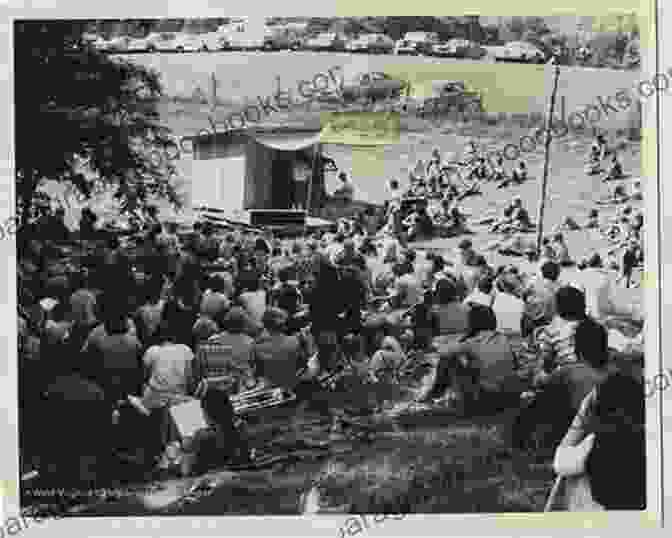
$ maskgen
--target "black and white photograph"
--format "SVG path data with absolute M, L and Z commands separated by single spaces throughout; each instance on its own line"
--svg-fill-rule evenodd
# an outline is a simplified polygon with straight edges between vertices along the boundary
M 39 517 L 262 516 L 342 516 L 343 524 L 329 531 L 341 538 L 391 526 L 408 515 L 631 511 L 652 509 L 651 485 L 647 483 L 647 402 L 670 385 L 670 370 L 649 379 L 645 371 L 645 291 L 652 285 L 645 250 L 646 197 L 657 197 L 655 178 L 643 172 L 643 110 L 669 88 L 672 71 L 646 75 L 642 68 L 641 21 L 636 12 L 598 16 L 266 16 L 104 19 L 16 19 L 12 21 L 14 201 L 0 234 L 16 243 L 19 494 L 22 514 Z

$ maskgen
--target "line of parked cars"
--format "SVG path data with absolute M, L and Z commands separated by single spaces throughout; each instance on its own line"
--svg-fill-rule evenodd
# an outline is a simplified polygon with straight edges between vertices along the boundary
M 486 48 L 475 42 L 465 39 L 440 40 L 435 32 L 409 32 L 396 42 L 383 33 L 361 34 L 355 38 L 349 38 L 343 34 L 332 32 L 321 33 L 311 37 L 305 37 L 296 32 L 271 27 L 267 27 L 261 32 L 251 32 L 244 25 L 234 28 L 220 28 L 215 32 L 196 34 L 173 32 L 154 32 L 144 37 L 119 36 L 109 39 L 89 34 L 86 39 L 98 50 L 111 53 L 160 52 L 201 52 L 231 50 L 298 50 L 403 55 L 479 59 L 489 54 Z M 518 41 L 499 47 L 491 47 L 495 61 L 543 63 L 548 59 L 544 52 L 530 43 Z
M 215 33 L 193 34 L 166 32 L 153 32 L 144 37 L 119 36 L 107 39 L 98 36 L 90 43 L 98 50 L 109 53 L 130 52 L 191 52 L 224 50 L 227 44 L 225 36 Z

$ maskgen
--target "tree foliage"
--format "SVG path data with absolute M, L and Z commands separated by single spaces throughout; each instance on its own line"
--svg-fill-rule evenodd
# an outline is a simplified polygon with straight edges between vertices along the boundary
M 160 125 L 157 105 L 162 92 L 158 73 L 117 58 L 101 54 L 82 41 L 81 36 L 87 25 L 87 21 L 42 21 L 32 20 L 15 22 L 15 101 L 17 196 L 19 214 L 26 216 L 40 181 L 47 179 L 72 183 L 85 197 L 89 197 L 94 183 L 82 171 L 80 162 L 86 162 L 92 176 L 115 189 L 123 211 L 143 210 L 152 195 L 166 198 L 177 206 L 179 201 L 171 184 L 176 169 L 165 159 L 150 158 L 153 148 L 162 151 L 169 139 L 169 131 Z

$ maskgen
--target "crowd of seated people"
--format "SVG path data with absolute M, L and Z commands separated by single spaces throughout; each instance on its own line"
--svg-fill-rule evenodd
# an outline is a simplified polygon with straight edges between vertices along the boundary
M 597 354 L 582 350 L 578 335 L 597 315 L 590 295 L 601 286 L 599 279 L 586 277 L 582 289 L 559 285 L 560 263 L 547 259 L 536 278 L 528 278 L 513 267 L 492 267 L 468 239 L 461 242 L 456 260 L 405 249 L 393 235 L 377 238 L 358 226 L 346 234 L 320 234 L 283 243 L 268 234 L 230 232 L 221 237 L 207 226 L 197 226 L 191 236 L 178 237 L 173 227 L 155 223 L 143 236 L 133 254 L 116 239 L 99 244 L 76 272 L 50 275 L 35 246 L 26 256 L 34 258 L 20 274 L 19 345 L 22 412 L 27 417 L 22 446 L 30 446 L 43 473 L 97 480 L 110 466 L 110 461 L 134 449 L 135 460 L 150 467 L 163 463 L 166 449 L 180 442 L 187 471 L 249 458 L 245 436 L 232 416 L 230 395 L 256 386 L 287 389 L 310 401 L 323 388 L 314 382 L 319 375 L 339 369 L 346 351 L 361 358 L 372 372 L 406 363 L 409 349 L 438 353 L 439 361 L 423 384 L 422 400 L 430 399 L 451 387 L 466 414 L 488 394 L 520 395 L 524 391 L 514 379 L 517 362 L 510 339 L 522 334 L 538 347 L 538 361 L 529 377 L 537 395 L 558 384 L 572 384 L 573 375 L 581 378 L 563 415 L 570 416 L 598 376 L 568 373 L 557 383 L 559 372 L 578 372 L 573 364 L 597 360 Z M 226 346 L 237 373 L 236 386 L 215 379 L 204 384 L 198 350 L 207 343 Z M 169 408 L 199 399 L 210 427 L 187 440 L 181 439 L 170 419 Z M 48 445 L 41 424 L 44 419 L 67 424 L 68 432 Z

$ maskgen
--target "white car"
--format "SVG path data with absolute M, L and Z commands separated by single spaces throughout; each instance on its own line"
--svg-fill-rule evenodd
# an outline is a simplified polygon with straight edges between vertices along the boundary
M 395 44 L 393 40 L 384 34 L 364 34 L 346 44 L 346 49 L 350 52 L 390 53 L 394 50 Z
M 447 57 L 458 57 L 460 49 L 467 49 L 470 45 L 470 41 L 463 39 L 452 39 L 444 43 L 440 43 L 432 47 L 432 52 L 434 56 Z
M 308 39 L 305 45 L 307 49 L 315 51 L 344 51 L 346 47 L 346 40 L 337 33 L 320 33 L 316 37 Z
M 175 52 L 195 52 L 205 50 L 205 44 L 200 35 L 194 34 L 177 34 L 175 41 Z
M 150 50 L 148 36 L 143 38 L 130 38 L 127 45 L 127 50 L 130 52 L 146 52 Z
M 402 39 L 398 40 L 395 45 L 394 53 L 398 55 L 410 54 L 411 55 L 427 55 L 432 53 L 433 47 L 439 43 L 438 36 L 435 32 L 407 32 Z
M 97 48 L 101 51 L 106 52 L 126 52 L 128 49 L 128 44 L 131 38 L 127 36 L 118 36 L 105 40 L 101 40 L 98 44 Z
M 160 33 L 151 33 L 146 38 L 148 45 L 147 51 L 151 52 L 172 52 L 176 50 L 176 42 L 177 34 L 168 32 L 162 32 Z
M 529 43 L 528 42 L 517 42 L 510 42 L 496 52 L 495 57 L 496 61 L 526 62 L 535 63 L 544 63 L 546 59 L 546 55 L 537 47 Z

